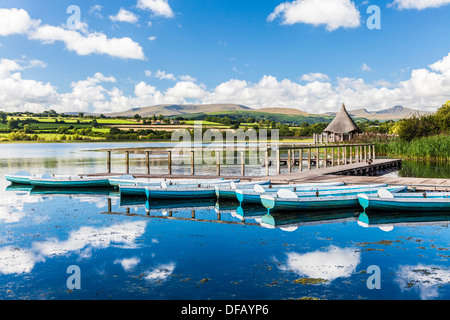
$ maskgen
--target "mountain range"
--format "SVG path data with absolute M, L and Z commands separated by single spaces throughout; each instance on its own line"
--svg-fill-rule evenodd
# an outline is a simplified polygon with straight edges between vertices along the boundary
M 398 120 L 415 115 L 422 115 L 430 113 L 428 112 L 422 111 L 401 106 L 394 106 L 394 107 L 378 111 L 369 111 L 365 108 L 358 109 L 354 110 L 348 110 L 349 115 L 356 118 L 364 118 L 370 120 Z M 333 112 L 328 112 L 323 115 L 333 116 L 333 117 L 337 114 Z
M 186 104 L 182 105 L 176 104 L 165 104 L 138 108 L 134 108 L 121 112 L 103 114 L 108 117 L 132 117 L 137 114 L 143 117 L 152 117 L 153 115 L 174 116 L 181 116 L 189 118 L 193 118 L 197 115 L 211 115 L 238 114 L 242 113 L 245 117 L 254 113 L 260 116 L 262 114 L 274 114 L 300 117 L 325 118 L 336 116 L 336 112 L 329 112 L 321 114 L 313 114 L 294 108 L 270 108 L 254 109 L 243 105 L 235 104 Z M 395 106 L 388 109 L 377 111 L 369 111 L 365 108 L 347 111 L 353 118 L 362 118 L 370 120 L 397 120 L 415 115 L 421 115 L 429 113 L 426 112 L 401 106 Z

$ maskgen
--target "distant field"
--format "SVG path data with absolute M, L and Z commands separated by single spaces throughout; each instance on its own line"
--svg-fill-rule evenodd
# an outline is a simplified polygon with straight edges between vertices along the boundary
M 77 124 L 77 120 L 82 124 L 90 124 L 93 119 L 87 119 L 89 118 L 83 119 L 78 118 L 52 117 L 33 117 L 21 116 L 17 117 L 13 116 L 13 117 L 8 116 L 7 120 L 11 119 L 11 118 L 23 120 L 29 119 L 33 119 L 38 121 L 41 123 L 52 123 L 59 124 L 54 122 L 56 121 L 54 120 L 63 121 L 67 124 Z M 136 121 L 124 119 L 98 118 L 100 119 L 96 119 L 97 123 L 102 124 L 137 124 Z
M 203 126 L 204 125 L 217 126 L 222 126 L 227 127 L 229 126 L 220 123 L 208 121 L 202 120 L 189 120 L 187 121 L 181 121 L 182 124 L 190 125 L 194 125 L 196 121 L 197 122 L 201 122 Z

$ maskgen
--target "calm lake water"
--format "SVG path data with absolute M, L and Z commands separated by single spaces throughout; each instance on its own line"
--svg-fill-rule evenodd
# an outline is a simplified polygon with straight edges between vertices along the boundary
M 70 174 L 104 172 L 106 167 L 105 152 L 92 151 L 105 148 L 130 146 L 126 144 L 0 144 L 0 299 L 244 299 L 296 299 L 304 297 L 326 299 L 450 299 L 450 244 L 449 215 L 438 215 L 433 212 L 421 215 L 395 214 L 380 214 L 369 216 L 369 224 L 359 221 L 361 209 L 319 212 L 304 214 L 275 216 L 275 225 L 262 224 L 266 209 L 258 206 L 240 208 L 238 203 L 232 201 L 172 202 L 158 202 L 146 204 L 145 199 L 121 198 L 115 190 L 108 190 L 95 194 L 59 194 L 54 191 L 31 190 L 27 188 L 10 188 L 3 174 L 24 170 L 34 173 Z M 69 266 L 79 266 L 81 277 L 81 289 L 68 290 Z M 378 266 L 381 277 L 381 289 L 370 289 L 371 266 Z M 145 172 L 145 164 L 141 156 L 132 155 L 132 172 Z M 113 154 L 113 172 L 123 168 L 123 154 Z M 167 172 L 166 164 L 162 159 L 152 162 L 154 172 Z M 405 162 L 400 175 L 418 172 Z M 248 168 L 250 174 L 263 173 L 260 165 Z M 174 173 L 190 172 L 189 166 L 175 169 Z M 225 168 L 225 172 L 239 172 L 238 166 Z M 133 144 L 133 147 L 145 147 L 150 144 Z M 215 172 L 215 167 L 199 170 Z M 438 168 L 426 171 L 434 175 Z

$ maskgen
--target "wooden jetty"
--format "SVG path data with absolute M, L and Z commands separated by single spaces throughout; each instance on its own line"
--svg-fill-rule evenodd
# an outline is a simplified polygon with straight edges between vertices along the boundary
M 377 172 L 384 170 L 398 170 L 402 163 L 402 159 L 377 159 L 374 144 L 348 144 L 330 145 L 311 145 L 281 146 L 275 150 L 267 149 L 261 162 L 265 168 L 265 175 L 259 176 L 247 176 L 245 171 L 246 161 L 246 149 L 236 150 L 236 161 L 241 170 L 240 175 L 223 175 L 221 168 L 221 160 L 223 156 L 221 149 L 216 152 L 216 174 L 200 175 L 196 174 L 194 156 L 198 150 L 190 149 L 185 153 L 190 155 L 190 175 L 173 174 L 172 165 L 172 151 L 168 149 L 120 149 L 110 149 L 104 150 L 107 154 L 107 173 L 87 174 L 92 176 L 130 174 L 130 153 L 145 154 L 146 174 L 131 173 L 137 178 L 199 179 L 213 179 L 217 178 L 238 179 L 245 181 L 270 180 L 274 183 L 327 182 L 341 181 L 350 184 L 373 183 L 387 183 L 393 185 L 406 185 L 410 188 L 418 191 L 425 190 L 450 190 L 450 179 L 441 179 L 390 177 L 376 176 Z M 111 162 L 111 155 L 113 151 L 125 154 L 125 171 L 112 173 Z M 150 157 L 157 154 L 159 159 L 166 159 L 168 169 L 163 172 L 159 169 L 157 173 L 152 172 Z M 269 175 L 269 166 L 276 165 L 276 175 Z M 284 171 L 280 170 L 283 165 L 288 167 Z

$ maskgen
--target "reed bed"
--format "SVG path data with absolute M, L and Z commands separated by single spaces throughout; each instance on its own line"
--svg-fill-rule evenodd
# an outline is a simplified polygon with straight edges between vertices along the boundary
M 392 139 L 391 141 L 379 142 L 376 146 L 378 154 L 393 157 L 400 157 L 408 159 L 419 159 L 439 161 L 450 161 L 450 135 L 444 134 L 431 136 L 413 139 L 414 140 L 408 141 L 402 140 L 398 138 Z

